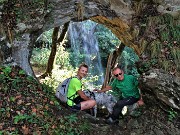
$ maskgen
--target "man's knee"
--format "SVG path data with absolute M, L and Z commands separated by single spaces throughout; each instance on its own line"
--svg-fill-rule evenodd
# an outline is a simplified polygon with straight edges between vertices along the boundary
M 115 108 L 121 108 L 125 106 L 123 102 L 119 101 L 115 104 Z
M 81 102 L 81 110 L 88 109 L 89 109 L 95 106 L 96 105 L 96 101 L 94 100 L 89 100 Z
M 90 105 L 91 103 L 92 107 L 96 105 L 96 101 L 94 100 L 90 100 Z
M 95 106 L 96 105 L 96 101 L 92 99 L 87 101 L 89 105 L 89 108 L 91 108 Z

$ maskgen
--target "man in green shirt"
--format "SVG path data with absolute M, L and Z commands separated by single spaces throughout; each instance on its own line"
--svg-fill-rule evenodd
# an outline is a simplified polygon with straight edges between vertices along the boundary
M 107 86 L 101 90 L 97 90 L 97 92 L 105 92 L 109 90 L 113 90 L 117 89 L 121 91 L 122 95 L 122 99 L 118 100 L 113 109 L 113 111 L 108 120 L 107 121 L 108 124 L 112 124 L 118 122 L 119 116 L 123 114 L 121 113 L 124 106 L 129 105 L 131 105 L 138 101 L 140 98 L 140 93 L 138 87 L 138 82 L 137 78 L 131 75 L 124 74 L 124 72 L 119 68 L 117 67 L 113 69 L 112 73 L 115 78 L 112 83 L 108 86 Z
M 84 110 L 89 109 L 95 106 L 96 105 L 96 101 L 86 96 L 82 90 L 82 86 L 81 79 L 87 75 L 88 70 L 88 66 L 85 64 L 81 64 L 79 67 L 76 77 L 72 78 L 69 84 L 68 91 L 67 95 L 68 97 L 67 105 L 74 110 Z

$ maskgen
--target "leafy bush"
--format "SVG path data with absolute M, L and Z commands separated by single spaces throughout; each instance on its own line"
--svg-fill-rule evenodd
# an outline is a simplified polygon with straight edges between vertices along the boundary
M 123 51 L 121 56 L 118 57 L 118 62 L 121 68 L 126 74 L 131 74 L 138 77 L 139 76 L 139 72 L 138 74 L 135 64 L 139 59 L 138 55 L 136 54 L 132 48 L 126 47 L 125 47 Z
M 72 69 L 71 63 L 70 62 L 70 58 L 68 57 L 72 56 L 67 52 L 63 46 L 62 46 L 58 47 L 58 48 L 56 56 L 56 65 L 59 66 L 60 69 Z
M 178 115 L 178 113 L 174 110 L 171 108 L 172 109 L 167 112 L 169 112 L 168 116 L 168 120 L 171 121 L 177 117 Z
M 49 57 L 51 50 L 50 50 L 46 48 L 41 48 L 43 49 L 39 48 L 34 48 L 32 53 L 31 60 L 31 64 L 33 65 L 37 65 L 39 67 L 44 66 L 42 67 L 46 67 L 48 62 Z
M 96 30 L 95 34 L 98 40 L 98 42 L 100 50 L 100 54 L 102 62 L 102 65 L 105 66 L 107 65 L 107 60 L 110 53 L 115 50 L 116 47 L 119 46 L 119 45 L 121 42 L 109 29 L 104 26 L 100 24 L 98 24 L 96 28 Z

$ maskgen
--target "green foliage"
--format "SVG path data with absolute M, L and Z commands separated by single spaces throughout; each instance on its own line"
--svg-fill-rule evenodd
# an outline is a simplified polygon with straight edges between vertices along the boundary
M 59 84 L 60 83 L 64 80 L 69 77 L 74 76 L 76 75 L 76 71 L 75 73 L 74 69 L 68 69 L 70 70 L 66 69 L 59 69 L 59 67 L 57 66 L 55 66 L 52 72 L 52 73 L 51 77 L 46 77 L 44 81 L 43 82 L 50 87 L 52 87 L 54 90 L 55 92 L 55 90 Z
M 83 60 L 84 62 L 85 55 L 87 55 L 80 52 L 75 52 L 70 49 L 67 51 L 71 53 L 69 56 L 69 60 L 71 60 L 69 62 L 71 63 L 72 67 L 76 68 Z
M 70 114 L 72 115 L 68 115 L 63 118 L 59 119 L 59 123 L 60 127 L 58 130 L 58 127 L 55 131 L 54 129 L 54 134 L 61 135 L 76 135 L 85 134 L 89 133 L 89 132 L 91 128 L 88 122 L 87 121 L 83 123 L 80 124 L 82 125 L 77 125 L 80 120 L 76 115 L 77 114 Z
M 86 120 L 80 127 L 79 125 L 79 131 L 82 131 L 79 133 L 84 133 L 89 134 L 92 128 L 89 121 Z
M 31 62 L 33 65 L 37 65 L 39 67 L 44 66 L 45 68 L 48 62 L 49 56 L 51 51 L 49 49 L 45 48 L 39 49 L 41 48 L 34 48 L 32 54 L 31 58 Z
M 168 119 L 170 121 L 171 121 L 177 117 L 178 115 L 178 113 L 171 108 L 172 109 L 167 112 L 169 112 Z
M 72 69 L 72 67 L 70 63 L 70 55 L 66 50 L 65 52 L 65 48 L 63 46 L 59 46 L 57 51 L 56 58 L 56 65 L 59 66 L 60 69 L 67 69 L 65 68 L 69 69 Z
M 25 75 L 25 71 L 24 70 L 20 70 L 19 73 L 21 75 Z
M 88 75 L 85 79 L 84 77 L 82 81 L 83 85 L 83 89 L 87 89 L 92 90 L 96 88 L 99 89 L 102 87 L 102 84 L 96 83 L 94 82 L 98 82 L 99 79 L 101 75 L 96 75 L 94 76 L 90 74 L 88 74 Z
M 25 23 L 30 20 L 35 18 L 41 15 L 43 15 L 44 12 L 43 11 L 44 1 L 42 0 L 38 0 L 24 1 L 22 2 L 18 0 L 1 0 L 0 3 L 6 5 L 1 8 L 3 8 L 2 10 L 3 12 L 1 13 L 5 15 L 3 16 L 2 17 L 2 22 L 4 26 L 7 26 L 7 24 L 12 24 L 7 27 L 11 27 L 12 30 L 16 28 L 17 24 L 22 22 Z M 10 19 L 7 19 L 8 18 Z
M 180 48 L 179 48 L 175 46 L 176 47 L 172 47 L 171 52 L 173 59 L 174 57 L 174 62 L 176 66 L 178 71 L 180 71 Z
M 166 60 L 163 60 L 161 63 L 162 66 L 165 71 L 169 71 L 168 70 L 170 67 L 170 61 Z
M 101 58 L 106 60 L 107 61 L 108 56 L 110 52 L 112 52 L 118 45 L 119 47 L 120 41 L 109 29 L 104 26 L 100 24 L 98 24 L 96 28 L 96 30 L 95 34 L 98 40 L 98 43 L 99 45 Z
M 69 134 L 85 134 L 90 131 L 87 123 L 80 120 L 75 114 L 69 115 L 58 115 L 56 114 L 61 113 L 62 109 L 59 101 L 55 98 L 53 88 L 45 84 L 41 85 L 37 83 L 32 77 L 28 76 L 18 67 L 0 67 L 0 74 L 6 78 L 3 83 L 0 83 L 0 88 L 1 86 L 0 93 L 0 99 L 1 105 L 0 112 L 0 116 L 2 123 L 3 130 L 0 133 L 1 134 L 13 134 L 15 135 L 24 134 L 25 130 L 30 134 L 53 134 L 57 135 L 62 134 L 64 135 Z M 12 85 L 15 81 L 15 86 L 12 87 Z M 18 80 L 21 76 L 21 81 Z M 12 127 L 10 131 L 9 127 Z
M 34 48 L 32 53 L 31 60 L 31 64 L 36 66 L 37 67 L 45 67 L 43 68 L 47 67 L 47 65 L 50 53 L 51 53 L 51 50 L 47 48 Z M 62 69 L 68 68 L 66 69 L 70 69 L 73 67 L 70 64 L 69 54 L 65 49 L 63 46 L 59 46 L 57 50 L 55 62 L 55 66 L 57 66 Z M 50 35 L 46 34 L 50 32 L 46 32 L 43 34 L 47 35 L 47 37 L 48 39 Z
M 16 115 L 14 118 L 14 122 L 12 123 L 16 124 L 21 121 L 26 120 L 30 117 L 29 116 L 25 114 L 26 115 L 20 114 Z
M 179 28 L 179 26 L 174 25 L 174 20 L 173 16 L 172 16 L 169 14 L 165 14 L 162 16 L 156 17 L 157 21 L 159 19 L 158 25 L 160 25 L 158 26 L 164 25 L 164 27 L 160 27 L 159 29 L 161 38 L 161 41 L 171 41 L 175 40 L 173 41 L 178 41 L 179 39 L 178 33 L 179 35 L 180 33 L 178 26 Z
M 162 15 L 150 17 L 147 20 L 147 24 L 146 31 L 151 35 L 149 36 L 148 36 L 146 40 L 150 42 L 146 45 L 146 48 L 144 54 L 146 58 L 143 59 L 145 59 L 141 65 L 143 65 L 143 67 L 139 70 L 143 70 L 145 68 L 144 64 L 147 67 L 152 68 L 150 67 L 157 68 L 161 68 L 174 74 L 176 71 L 180 71 L 180 67 L 179 58 L 180 58 L 179 53 L 179 47 L 180 37 L 179 39 L 180 31 L 180 27 L 178 24 L 177 20 L 174 19 L 172 15 L 168 14 L 164 14 Z M 156 62 L 154 64 L 152 61 L 152 60 Z
M 7 0 L 0 0 L 0 4 L 4 4 L 2 3 L 9 1 Z
M 43 84 L 44 84 L 54 89 L 58 86 L 59 83 L 56 78 L 52 75 L 51 77 L 46 77 L 43 82 Z M 47 89 L 47 88 L 46 87 L 46 89 Z
M 136 63 L 139 59 L 139 58 L 134 51 L 134 50 L 128 47 L 125 47 L 121 55 L 121 56 L 118 57 L 118 62 L 121 67 L 126 74 L 131 74 L 135 76 L 139 76 L 138 72 L 137 71 L 135 65 L 135 61 Z
M 48 44 L 51 45 L 52 43 L 52 39 L 53 29 L 51 29 L 49 30 L 44 32 L 37 38 L 36 43 Z M 48 46 L 42 45 L 42 47 L 46 48 Z M 35 45 L 35 47 L 36 47 L 36 46 Z
M 144 61 L 139 61 L 140 63 L 139 62 L 140 66 L 138 69 L 140 73 L 143 73 L 149 70 L 150 70 L 151 67 L 158 67 L 158 63 L 157 59 L 150 59 L 152 60 Z
M 21 79 L 22 75 L 25 75 L 25 71 L 24 70 L 20 70 L 17 74 L 18 74 L 18 76 L 14 76 L 14 74 L 16 73 L 12 72 L 12 67 L 11 67 L 9 66 L 5 66 L 7 67 L 3 67 L 1 68 L 2 74 L 0 74 L 0 82 L 3 83 L 7 83 L 7 79 L 9 79 L 11 82 L 11 88 L 15 88 L 13 89 L 19 88 L 18 83 L 22 82 L 22 77 Z M 17 67 L 13 67 L 14 69 L 15 68 Z
M 9 75 L 11 72 L 12 68 L 8 66 L 2 69 L 2 70 L 5 76 L 8 77 L 9 77 Z
M 68 116 L 65 116 L 65 119 L 69 119 L 68 120 L 71 125 L 73 122 L 77 122 L 78 119 L 76 114 L 72 114 Z
M 151 45 L 151 50 L 150 48 L 151 52 L 151 58 L 158 58 L 161 53 L 162 45 L 162 44 L 159 40 L 155 40 L 151 43 L 150 47 Z

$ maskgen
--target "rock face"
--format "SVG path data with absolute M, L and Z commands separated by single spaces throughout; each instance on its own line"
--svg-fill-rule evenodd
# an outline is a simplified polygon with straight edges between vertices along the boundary
M 175 76 L 173 76 L 170 74 L 168 74 L 168 73 L 158 69 L 153 69 L 142 75 L 142 76 L 140 79 L 140 83 L 141 85 L 142 91 L 145 91 L 155 95 L 156 98 L 164 103 L 169 106 L 175 109 L 180 110 L 180 94 L 179 96 L 180 90 L 180 78 Z
M 27 45 L 29 44 L 30 48 L 29 46 L 25 52 L 31 52 L 32 48 L 31 46 L 35 38 L 43 32 L 58 26 L 60 26 L 69 21 L 82 21 L 88 19 L 95 21 L 102 24 L 111 29 L 114 34 L 126 45 L 134 49 L 139 56 L 142 52 L 140 50 L 141 46 L 139 46 L 140 41 L 133 35 L 131 31 L 137 28 L 134 23 L 134 18 L 138 18 L 139 15 L 145 8 L 149 3 L 145 1 L 118 0 L 49 0 L 47 5 L 40 3 L 36 3 L 25 1 L 21 3 L 21 2 L 12 1 L 4 2 L 0 8 L 1 16 L 1 34 L 4 38 L 6 34 L 9 42 L 12 42 L 9 44 L 15 44 L 14 40 L 18 40 L 17 45 L 13 45 L 17 48 L 17 46 L 21 44 L 18 43 L 24 41 L 24 35 L 25 33 L 29 34 L 29 40 L 27 37 Z M 178 7 L 180 4 L 179 0 L 168 1 L 170 0 L 152 0 L 151 3 L 152 7 L 155 7 L 160 14 L 169 13 L 174 14 L 178 19 L 180 11 Z M 20 57 L 16 55 L 13 55 L 13 61 L 15 62 L 26 70 L 28 73 L 33 73 L 32 71 L 28 71 L 31 68 L 25 68 L 22 63 L 18 62 L 22 60 L 18 60 Z M 13 6 L 12 11 L 13 15 L 8 12 L 8 7 Z M 13 49 L 11 49 L 15 51 L 12 53 L 18 53 L 19 49 Z M 19 21 L 15 21 L 13 18 L 17 19 Z M 27 59 L 28 61 L 30 56 L 28 56 Z M 21 17 L 25 15 L 27 17 Z M 30 53 L 26 55 L 31 55 Z M 17 8 L 22 7 L 24 8 Z

